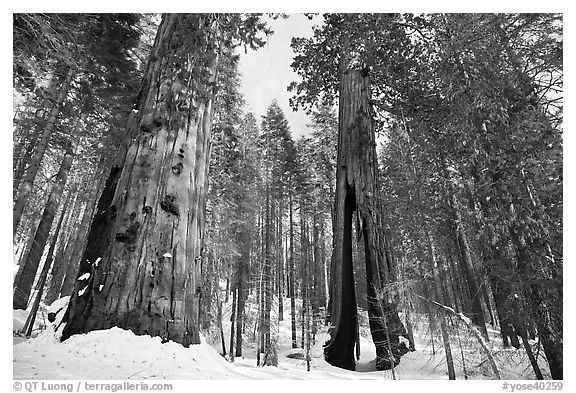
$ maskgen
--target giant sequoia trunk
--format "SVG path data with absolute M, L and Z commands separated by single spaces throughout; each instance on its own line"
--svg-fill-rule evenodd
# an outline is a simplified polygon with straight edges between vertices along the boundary
M 79 333 L 119 326 L 140 335 L 146 334 L 187 345 L 199 343 L 199 304 L 201 292 L 201 255 L 205 216 L 211 113 L 218 57 L 218 35 L 213 17 L 196 14 L 163 15 L 145 73 L 137 104 L 129 120 L 128 132 L 131 137 L 125 157 L 111 172 L 92 224 L 78 274 L 89 279 L 77 281 L 65 318 L 68 322 L 63 332 L 62 340 Z
M 345 70 L 341 76 L 339 106 L 339 131 L 333 247 L 331 267 L 330 310 L 331 324 L 330 339 L 326 344 L 324 352 L 326 360 L 333 365 L 350 370 L 355 370 L 354 347 L 356 342 L 357 316 L 352 257 L 352 230 L 353 212 L 357 211 L 358 232 L 364 242 L 368 295 L 368 310 L 370 327 L 377 354 L 376 365 L 378 369 L 388 369 L 398 364 L 405 350 L 399 341 L 399 336 L 407 334 L 398 316 L 394 299 L 387 287 L 394 279 L 392 262 L 386 252 L 387 246 L 383 230 L 378 199 L 376 152 L 373 113 L 370 104 L 370 89 L 367 76 L 355 70 Z

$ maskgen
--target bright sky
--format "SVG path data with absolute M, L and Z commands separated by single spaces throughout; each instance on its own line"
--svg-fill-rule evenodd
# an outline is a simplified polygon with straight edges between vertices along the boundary
M 248 50 L 247 55 L 242 51 L 240 60 L 239 69 L 243 76 L 242 80 L 241 91 L 246 101 L 246 111 L 252 111 L 259 121 L 275 97 L 288 119 L 294 139 L 298 139 L 303 133 L 308 133 L 306 125 L 310 123 L 308 116 L 301 110 L 294 112 L 289 105 L 289 98 L 292 94 L 286 90 L 290 82 L 298 80 L 298 76 L 293 72 L 290 66 L 294 57 L 290 44 L 292 37 L 309 37 L 313 34 L 311 27 L 319 22 L 309 20 L 302 14 L 290 14 L 289 18 L 285 19 L 279 18 L 277 20 L 269 19 L 268 24 L 274 32 L 264 47 L 256 51 Z

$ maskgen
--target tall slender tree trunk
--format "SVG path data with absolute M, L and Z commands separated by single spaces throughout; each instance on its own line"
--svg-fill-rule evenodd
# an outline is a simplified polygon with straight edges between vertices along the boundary
M 54 283 L 54 289 L 49 291 L 50 296 L 56 295 L 60 297 L 71 295 L 75 285 L 82 256 L 85 250 L 88 239 L 88 233 L 98 202 L 97 196 L 100 189 L 98 184 L 89 194 L 85 206 L 82 218 L 73 237 L 70 238 L 61 261 L 56 261 L 55 266 L 55 273 L 63 275 L 59 279 L 59 284 L 56 280 Z M 52 279 L 57 280 L 57 275 Z
M 73 226 L 73 218 L 78 209 L 77 196 L 78 198 L 78 188 L 74 192 L 70 191 L 69 192 L 66 200 L 71 200 L 70 204 L 68 201 L 63 205 L 66 210 L 66 216 L 61 230 L 62 232 L 62 236 L 60 236 L 59 243 L 57 250 L 55 253 L 54 263 L 51 271 L 48 289 L 46 290 L 45 303 L 49 305 L 58 298 L 60 288 L 64 273 L 62 266 L 62 262 L 64 251 L 69 240 Z M 71 197 L 72 193 L 75 196 Z
M 327 361 L 333 365 L 351 370 L 355 369 L 354 350 L 357 321 L 352 258 L 352 217 L 355 209 L 358 216 L 359 231 L 364 241 L 367 282 L 369 322 L 377 356 L 376 365 L 378 369 L 389 369 L 398 364 L 404 352 L 398 338 L 406 332 L 396 310 L 397 298 L 387 287 L 395 280 L 393 263 L 386 253 L 387 247 L 381 219 L 377 184 L 378 180 L 373 112 L 370 102 L 370 88 L 367 76 L 364 72 L 343 68 L 341 72 L 339 107 L 339 129 L 333 250 L 331 269 L 331 319 L 330 340 L 325 347 L 324 355 Z
M 32 306 L 23 329 L 25 336 L 30 337 L 41 300 L 48 274 L 53 262 L 54 251 L 56 247 L 56 244 L 59 238 L 63 220 L 66 214 L 67 207 L 67 202 L 63 207 L 59 221 L 53 235 L 48 253 L 36 286 L 36 295 Z M 69 197 L 67 201 L 69 201 Z
M 18 161 L 14 167 L 13 182 L 13 198 L 14 202 L 17 200 L 18 192 L 22 183 L 24 174 L 25 174 L 29 161 L 28 158 L 32 156 L 34 149 L 35 144 L 36 146 L 37 135 L 34 135 L 31 141 L 24 148 L 21 152 L 21 156 Z
M 321 304 L 324 310 L 325 316 L 327 313 L 328 306 L 327 302 L 329 290 L 328 288 L 329 284 L 329 278 L 327 261 L 326 244 L 326 236 L 325 227 L 326 229 L 325 221 L 322 221 L 321 234 L 321 242 L 320 249 L 322 264 L 320 273 L 321 277 L 322 292 Z
M 502 338 L 504 347 L 511 345 L 518 349 L 520 346 L 520 342 L 518 338 L 518 332 L 514 326 L 513 311 L 509 305 L 515 289 L 516 285 L 506 278 L 506 272 L 509 272 L 509 277 L 512 276 L 512 267 L 511 262 L 507 260 L 504 256 L 503 250 L 504 244 L 500 243 L 491 247 L 491 252 L 492 262 L 487 264 L 489 278 L 491 282 L 492 290 Z M 498 270 L 493 269 L 492 265 L 498 266 Z M 520 310 L 515 311 L 520 312 Z
M 473 312 L 472 317 L 473 322 L 479 327 L 482 334 L 488 339 L 488 335 L 485 321 L 484 312 L 481 301 L 481 293 L 472 260 L 472 255 L 459 207 L 454 186 L 454 181 L 447 168 L 445 168 L 446 176 L 448 180 L 448 187 L 451 207 L 453 213 L 456 237 L 460 251 L 460 266 L 464 273 L 468 286 L 472 303 L 472 308 Z
M 119 163 L 113 169 L 99 203 L 97 214 L 92 224 L 78 274 L 90 273 L 88 281 L 77 282 L 64 319 L 68 321 L 62 335 L 63 340 L 74 334 L 117 326 L 141 335 L 159 336 L 186 346 L 199 343 L 199 305 L 201 294 L 201 267 L 210 144 L 211 112 L 219 53 L 219 34 L 216 16 L 197 14 L 166 14 L 162 18 L 146 69 L 137 104 L 128 120 L 127 135 L 130 139 L 126 155 L 119 153 Z
M 281 197 L 279 201 L 278 209 L 277 226 L 277 240 L 278 244 L 277 251 L 277 273 L 278 315 L 278 321 L 284 321 L 284 309 L 283 298 L 284 290 L 283 286 L 284 278 L 284 265 L 283 236 L 283 225 L 282 221 L 284 212 L 283 207 L 283 198 Z
M 323 264 L 320 243 L 320 223 L 318 209 L 317 205 L 315 211 L 312 215 L 313 222 L 312 225 L 312 238 L 313 258 L 312 279 L 311 277 L 312 287 L 311 295 L 312 317 L 312 334 L 314 340 L 317 332 L 317 323 L 320 313 L 320 307 L 323 297 L 323 286 L 322 280 Z
M 308 292 L 309 284 L 308 278 L 309 262 L 308 255 L 309 251 L 309 247 L 305 211 L 301 201 L 299 208 L 300 224 L 300 251 L 301 259 L 300 263 L 301 269 L 301 278 L 302 282 L 301 289 L 302 306 L 301 313 L 301 348 L 304 349 L 306 340 L 306 311 L 308 307 L 309 297 L 308 298 L 309 290 Z
M 66 99 L 69 88 L 71 84 L 74 73 L 73 69 L 69 67 L 65 69 L 65 75 L 59 88 L 53 107 L 44 129 L 36 145 L 34 155 L 31 157 L 26 175 L 20 185 L 15 201 L 13 209 L 13 236 L 15 236 L 31 191 L 42 161 L 45 152 L 48 146 L 49 140 L 56 125 L 58 116 L 62 106 Z
M 258 339 L 257 363 L 258 367 L 262 364 L 261 355 L 264 351 L 264 312 L 265 314 L 264 305 L 264 285 L 265 263 L 265 217 L 264 219 L 265 211 L 265 207 L 261 207 L 260 218 L 259 216 L 260 224 L 260 239 L 259 272 L 259 276 L 257 292 L 258 314 L 258 324 L 257 322 L 259 338 Z
M 291 326 L 292 348 L 297 348 L 296 317 L 295 295 L 294 284 L 295 286 L 294 265 L 294 238 L 293 205 L 293 201 L 292 190 L 290 190 L 289 197 L 289 217 L 290 223 L 289 227 L 290 235 L 290 246 L 289 269 L 289 293 L 291 309 Z
M 533 352 L 528 340 L 527 334 L 525 329 L 521 329 L 520 334 L 524 348 L 531 364 L 532 368 L 535 373 L 536 378 L 539 380 L 543 380 L 544 378 L 541 371 Z
M 441 282 L 437 271 L 440 267 L 437 263 L 436 256 L 433 243 L 432 238 L 428 230 L 428 226 L 426 226 L 426 234 L 428 242 L 428 258 L 433 279 L 433 288 L 434 298 L 436 302 L 441 302 Z M 445 315 L 443 313 L 440 317 L 440 328 L 444 346 L 449 379 L 454 381 L 456 377 L 452 352 L 450 340 L 447 327 Z
M 524 292 L 527 300 L 531 308 L 538 331 L 538 335 L 543 347 L 550 370 L 552 378 L 556 380 L 563 380 L 563 358 L 562 319 L 562 313 L 557 310 L 555 305 L 550 305 L 545 296 L 545 290 L 536 284 L 535 276 L 540 279 L 544 278 L 535 266 L 538 262 L 531 258 L 526 242 L 519 228 L 511 228 L 510 231 L 511 238 L 517 253 L 518 265 L 518 272 L 524 283 Z
M 230 343 L 229 345 L 230 361 L 234 363 L 234 349 L 235 329 L 236 317 L 237 295 L 237 289 L 235 284 L 232 289 L 232 307 L 230 319 L 231 324 L 230 331 Z
M 490 318 L 490 324 L 495 327 L 495 320 L 488 292 L 487 280 L 485 276 L 485 272 L 479 273 L 477 268 L 475 274 L 478 279 L 482 296 L 483 301 L 487 311 Z
M 275 242 L 274 225 L 275 227 L 275 207 L 269 191 L 267 191 L 265 233 L 265 252 L 263 260 L 264 264 L 264 291 L 263 295 L 264 311 L 263 323 L 264 353 L 264 358 L 263 365 L 268 365 L 277 366 L 278 362 L 276 350 L 272 337 L 272 325 L 271 314 L 273 298 L 273 276 L 272 272 L 273 258 L 273 250 Z
M 308 233 L 306 222 L 306 217 L 304 213 L 304 207 L 300 203 L 301 240 L 303 277 L 302 284 L 302 347 L 304 350 L 307 367 L 307 371 L 310 371 L 310 319 L 310 289 L 311 285 L 310 274 L 310 266 L 312 259 L 310 256 L 310 251 Z
M 454 295 L 454 300 L 455 310 L 458 312 L 467 313 L 471 309 L 469 297 L 464 289 L 461 282 L 458 278 L 462 276 L 451 252 L 448 250 L 446 254 L 447 264 L 447 268 L 449 272 L 449 276 L 452 290 Z
M 242 227 L 239 233 L 239 243 L 241 246 L 238 267 L 239 271 L 238 275 L 237 290 L 237 313 L 236 320 L 237 324 L 236 333 L 236 357 L 241 357 L 242 355 L 244 315 L 245 306 L 248 295 L 248 289 L 247 284 L 249 280 L 250 247 L 250 235 L 247 227 Z
M 226 356 L 227 353 L 222 320 L 223 319 L 222 306 L 222 302 L 219 297 L 220 288 L 218 283 L 215 289 L 215 295 L 217 306 L 217 322 L 219 329 L 221 342 L 222 356 Z M 219 278 L 217 274 L 216 282 L 219 283 Z
M 73 157 L 72 149 L 68 148 L 64 156 L 54 184 L 50 193 L 39 224 L 34 235 L 34 241 L 25 261 L 20 266 L 14 285 L 13 309 L 26 309 L 32 286 L 36 276 L 38 269 L 55 215 L 60 205 L 60 201 L 70 168 L 71 168 Z

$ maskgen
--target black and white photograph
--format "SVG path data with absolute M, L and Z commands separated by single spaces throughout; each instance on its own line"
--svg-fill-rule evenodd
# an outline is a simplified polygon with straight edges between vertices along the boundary
M 12 12 L 12 276 L 12 391 L 112 391 L 145 390 L 181 391 L 178 380 L 374 380 L 392 383 L 417 380 L 463 381 L 477 387 L 492 383 L 486 391 L 567 390 L 563 383 L 563 179 L 564 13 L 458 12 L 199 13 L 188 3 L 189 12 Z

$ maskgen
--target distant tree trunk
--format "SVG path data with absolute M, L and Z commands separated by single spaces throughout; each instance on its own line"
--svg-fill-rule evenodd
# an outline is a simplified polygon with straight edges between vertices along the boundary
M 278 321 L 284 321 L 284 313 L 283 296 L 284 290 L 283 286 L 284 272 L 284 262 L 283 255 L 284 255 L 282 242 L 283 240 L 283 226 L 282 222 L 283 214 L 283 201 L 281 197 L 280 199 L 278 208 L 277 229 L 277 240 L 278 244 L 277 251 L 277 280 L 278 292 L 277 290 L 278 298 Z
M 316 208 L 312 215 L 313 220 L 312 227 L 313 269 L 311 269 L 312 276 L 311 280 L 313 289 L 311 292 L 312 320 L 312 336 L 314 341 L 317 331 L 317 323 L 320 313 L 320 303 L 322 302 L 323 294 L 323 285 L 321 285 L 323 266 L 320 243 L 320 223 L 317 205 Z
M 230 278 L 228 277 L 226 277 L 225 298 L 225 299 L 224 303 L 228 303 L 229 298 L 230 286 Z
M 62 261 L 65 248 L 70 236 L 70 232 L 72 232 L 74 215 L 78 210 L 77 198 L 78 194 L 78 188 L 74 193 L 74 197 L 71 197 L 72 191 L 68 193 L 67 200 L 73 200 L 69 203 L 68 201 L 63 205 L 66 210 L 66 216 L 61 230 L 63 235 L 60 238 L 58 248 L 55 254 L 54 262 L 50 276 L 50 284 L 47 290 L 46 289 L 45 304 L 51 305 L 58 297 L 64 274 L 64 270 Z
M 69 240 L 65 250 L 61 261 L 56 261 L 55 268 L 58 267 L 55 273 L 62 274 L 60 278 L 60 284 L 55 283 L 54 292 L 52 292 L 52 287 L 49 293 L 50 295 L 54 294 L 61 297 L 71 295 L 75 285 L 82 256 L 85 250 L 88 239 L 88 233 L 98 202 L 97 196 L 99 191 L 99 185 L 89 193 L 82 216 L 80 223 L 74 235 Z
M 443 259 L 442 267 L 439 272 L 440 281 L 444 283 L 442 287 L 442 295 L 444 304 L 448 305 L 456 310 L 456 302 L 454 290 L 454 286 L 452 278 L 449 274 L 449 264 L 448 257 L 444 254 L 442 254 L 442 261 Z
M 241 245 L 240 254 L 240 259 L 238 264 L 239 274 L 238 272 L 237 293 L 237 314 L 236 319 L 237 323 L 236 334 L 236 357 L 242 357 L 243 334 L 244 314 L 246 301 L 248 297 L 248 289 L 247 284 L 249 280 L 250 247 L 250 235 L 247 228 L 243 227 L 240 231 L 239 236 L 239 244 Z
M 199 303 L 199 315 L 198 319 L 200 324 L 200 328 L 204 330 L 209 329 L 213 321 L 212 307 L 215 290 L 218 288 L 217 275 L 218 270 L 214 267 L 216 263 L 212 253 L 208 252 L 203 257 L 203 261 L 201 268 L 201 274 L 203 278 L 200 293 L 201 300 Z
M 36 287 L 37 292 L 30 312 L 23 328 L 23 332 L 26 337 L 30 337 L 32 332 L 35 320 L 39 307 L 45 284 L 49 271 L 53 261 L 54 251 L 59 237 L 62 224 L 67 208 L 67 203 L 65 203 L 58 223 L 53 235 L 47 256 L 40 274 Z M 69 202 L 69 199 L 65 202 Z
M 477 279 L 480 293 L 490 319 L 490 324 L 495 327 L 495 320 L 492 305 L 491 307 L 490 297 L 488 293 L 488 286 L 489 282 L 487 276 L 487 267 L 484 263 L 484 259 L 480 259 L 478 268 L 474 267 L 474 275 Z M 481 203 L 476 196 L 472 186 L 474 181 L 471 178 L 470 181 L 463 181 L 465 190 L 465 194 L 468 204 L 468 209 L 474 213 L 474 216 L 481 216 L 482 214 L 479 208 Z M 472 221 L 473 228 L 472 231 L 476 232 L 480 232 L 480 226 L 477 220 Z
M 470 302 L 470 298 L 462 284 L 462 280 L 458 279 L 462 276 L 454 259 L 453 253 L 448 249 L 446 256 L 447 260 L 447 266 L 449 273 L 450 281 L 454 296 L 455 306 L 456 311 L 464 313 L 468 313 L 471 309 Z
M 525 296 L 531 308 L 538 331 L 538 335 L 543 347 L 550 370 L 552 378 L 556 380 L 563 380 L 563 358 L 562 319 L 562 313 L 556 309 L 555 305 L 549 304 L 548 300 L 545 296 L 545 289 L 550 290 L 553 288 L 541 288 L 533 277 L 539 277 L 539 279 L 545 279 L 548 277 L 542 277 L 541 269 L 537 268 L 538 261 L 530 256 L 526 242 L 519 228 L 512 228 L 511 226 L 509 231 L 517 254 L 518 265 L 517 269 L 520 276 L 525 282 L 524 288 Z
M 64 70 L 65 74 L 58 89 L 58 93 L 55 99 L 53 107 L 45 127 L 40 136 L 38 142 L 35 147 L 35 154 L 30 158 L 28 169 L 22 183 L 21 183 L 15 199 L 13 210 L 13 236 L 15 236 L 31 191 L 42 161 L 45 152 L 48 146 L 49 140 L 56 125 L 57 119 L 62 106 L 66 99 L 67 95 L 74 73 L 72 68 L 68 67 Z
M 425 305 L 426 310 L 426 314 L 428 321 L 428 327 L 430 334 L 430 342 L 432 349 L 432 354 L 435 355 L 436 353 L 435 342 L 435 338 L 437 329 L 436 324 L 436 316 L 434 312 L 431 304 L 427 302 Z M 425 296 L 430 300 L 433 296 L 431 292 L 429 283 L 424 281 L 424 290 Z
M 265 232 L 265 250 L 263 261 L 264 264 L 263 273 L 264 278 L 263 283 L 264 290 L 263 295 L 264 310 L 263 323 L 264 355 L 263 366 L 270 365 L 277 366 L 278 364 L 276 349 L 272 339 L 271 318 L 271 314 L 273 298 L 273 276 L 272 272 L 273 258 L 273 250 L 275 242 L 274 236 L 275 214 L 274 204 L 269 192 L 267 190 Z
M 55 215 L 60 205 L 60 201 L 70 168 L 71 168 L 73 157 L 72 149 L 68 147 L 63 159 L 50 194 L 34 236 L 34 241 L 25 261 L 20 266 L 14 285 L 13 309 L 26 309 L 27 304 L 38 269 Z
M 431 236 L 428 230 L 428 223 L 426 223 L 426 234 L 428 242 L 428 256 L 430 269 L 433 277 L 433 288 L 434 298 L 436 302 L 441 302 L 441 284 L 437 270 L 441 267 L 437 263 L 434 247 Z M 454 381 L 456 378 L 450 340 L 447 328 L 446 319 L 443 313 L 440 317 L 440 328 L 444 346 L 449 379 Z
M 59 244 L 58 250 L 55 255 L 54 263 L 51 272 L 51 276 L 48 288 L 46 289 L 45 304 L 49 305 L 59 298 L 60 293 L 60 289 L 64 275 L 63 266 L 59 263 L 62 259 L 66 245 L 64 237 L 62 238 Z
M 480 274 L 476 270 L 476 277 L 478 278 L 480 285 L 480 289 L 485 306 L 490 318 L 490 324 L 495 327 L 495 321 L 493 313 L 489 295 L 488 296 L 487 281 L 485 275 L 485 271 Z
M 504 244 L 498 244 L 491 247 L 491 256 L 493 259 L 487 264 L 488 272 L 500 327 L 504 347 L 511 345 L 518 349 L 520 345 L 516 329 L 514 327 L 514 320 L 512 317 L 512 311 L 509 305 L 509 300 L 512 298 L 515 285 L 510 283 L 510 279 L 506 279 L 506 272 L 509 272 L 509 277 L 513 275 L 511 262 L 506 259 L 502 251 Z M 493 265 L 498 267 L 497 271 L 492 267 Z
M 511 345 L 517 349 L 520 348 L 519 333 L 514 325 L 522 325 L 514 315 L 519 315 L 524 312 L 520 309 L 514 310 L 510 305 L 515 291 L 521 291 L 516 282 L 516 274 L 514 271 L 513 264 L 506 255 L 508 239 L 502 239 L 496 243 L 488 245 L 485 251 L 483 260 L 486 273 L 491 289 L 504 348 L 509 347 Z M 485 199 L 479 198 L 475 195 L 473 184 L 482 182 L 480 172 L 478 168 L 474 166 L 471 171 L 471 179 L 466 184 L 470 202 L 474 209 L 476 215 L 483 215 L 491 209 L 487 204 Z M 478 120 L 477 130 L 480 132 L 486 132 L 486 127 Z M 488 306 L 489 302 L 486 298 L 485 302 Z
M 234 286 L 232 289 L 232 307 L 230 319 L 231 324 L 230 333 L 230 341 L 229 348 L 230 358 L 231 362 L 234 362 L 234 348 L 235 330 L 236 314 L 237 294 L 237 290 Z
M 308 307 L 308 286 L 309 288 L 308 275 L 309 264 L 308 261 L 308 238 L 305 213 L 304 207 L 300 201 L 299 213 L 300 219 L 300 250 L 301 260 L 300 265 L 302 270 L 301 281 L 302 279 L 301 290 L 302 303 L 301 316 L 301 348 L 304 349 L 306 340 L 306 311 Z
M 359 230 L 364 241 L 367 281 L 369 322 L 377 357 L 377 369 L 388 369 L 398 364 L 403 353 L 398 337 L 406 334 L 404 327 L 398 316 L 395 297 L 386 287 L 395 280 L 392 262 L 386 255 L 387 245 L 385 240 L 378 199 L 376 152 L 373 113 L 370 102 L 370 89 L 368 79 L 364 72 L 342 69 L 340 85 L 339 130 L 333 250 L 331 269 L 331 319 L 330 340 L 325 347 L 325 358 L 332 365 L 351 370 L 355 370 L 354 350 L 357 321 L 352 258 L 352 216 L 355 209 L 358 215 Z M 388 321 L 386 330 L 384 326 L 384 317 Z
M 201 267 L 210 144 L 211 112 L 219 53 L 219 34 L 214 16 L 201 14 L 166 14 L 162 18 L 146 69 L 137 104 L 131 114 L 127 128 L 128 148 L 126 154 L 119 154 L 119 163 L 114 168 L 99 203 L 97 216 L 93 220 L 78 274 L 91 273 L 90 278 L 83 288 L 76 285 L 65 316 L 67 323 L 62 335 L 63 341 L 74 334 L 116 326 L 133 331 L 137 335 L 157 336 L 180 343 L 186 347 L 200 342 L 199 327 L 199 304 L 201 292 Z
M 258 366 L 262 365 L 261 353 L 264 353 L 264 315 L 265 311 L 264 300 L 264 284 L 265 262 L 265 222 L 264 215 L 265 208 L 261 207 L 261 211 L 259 216 L 260 226 L 260 237 L 261 245 L 260 243 L 259 268 L 259 275 L 257 293 L 258 315 L 258 340 L 257 363 Z
M 289 293 L 291 308 L 291 322 L 292 344 L 292 348 L 297 348 L 296 317 L 294 282 L 294 232 L 293 211 L 293 207 L 292 190 L 290 190 L 289 199 L 289 216 L 290 224 L 289 228 L 290 234 L 290 246 L 289 269 Z
M 522 328 L 520 331 L 520 336 L 522 340 L 523 345 L 532 367 L 535 373 L 536 378 L 539 380 L 543 380 L 544 378 L 541 371 L 539 366 L 528 341 L 526 330 Z
M 311 285 L 310 274 L 310 262 L 313 260 L 306 255 L 308 253 L 302 253 L 305 255 L 303 264 L 304 270 L 303 289 L 303 306 L 302 310 L 303 318 L 302 324 L 303 328 L 302 334 L 303 342 L 302 346 L 304 350 L 306 363 L 308 373 L 310 370 L 310 362 L 311 358 L 310 353 L 311 340 L 310 311 L 310 289 Z M 307 237 L 305 236 L 306 243 L 308 243 Z
M 219 298 L 219 293 L 220 289 L 221 288 L 217 287 L 215 293 L 216 293 L 217 313 L 217 321 L 220 333 L 221 343 L 222 352 L 222 356 L 225 356 L 227 354 L 222 321 L 223 316 L 222 315 L 222 303 Z M 219 282 L 218 278 L 216 282 Z
M 454 180 L 446 167 L 445 170 L 449 185 L 450 203 L 453 214 L 456 237 L 460 251 L 460 266 L 464 273 L 468 286 L 472 303 L 473 312 L 472 317 L 473 322 L 477 325 L 484 336 L 488 340 L 488 335 L 485 321 L 484 312 L 481 301 L 481 292 L 478 285 L 478 280 L 476 276 L 474 266 L 472 260 L 472 255 L 459 208 L 454 185 Z
M 324 310 L 325 315 L 327 314 L 327 310 L 328 306 L 327 302 L 329 290 L 328 288 L 329 282 L 328 268 L 327 264 L 326 245 L 326 236 L 325 229 L 326 227 L 325 222 L 323 219 L 321 229 L 321 240 L 320 251 L 322 264 L 321 269 L 321 283 L 322 287 L 321 294 L 321 304 Z
M 259 265 L 259 275 L 257 291 L 257 302 L 258 306 L 257 321 L 256 325 L 258 329 L 257 354 L 257 366 L 261 366 L 263 361 L 261 358 L 262 354 L 264 351 L 264 336 L 263 332 L 264 320 L 264 302 L 263 289 L 264 285 L 263 281 L 264 271 L 264 254 L 261 249 Z M 264 236 L 261 236 L 262 244 L 264 243 Z M 261 225 L 262 232 L 265 226 Z M 263 225 L 263 221 L 261 218 L 260 221 Z
M 14 167 L 13 184 L 13 200 L 16 201 L 17 199 L 18 189 L 19 191 L 25 173 L 27 168 L 28 158 L 32 156 L 37 139 L 37 135 L 34 135 L 29 143 L 25 146 L 25 150 L 21 151 L 21 156 L 18 161 Z M 39 133 L 36 130 L 35 134 Z

